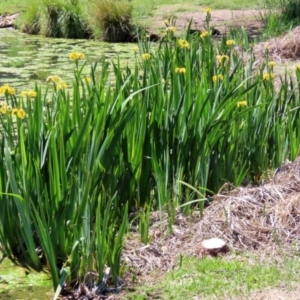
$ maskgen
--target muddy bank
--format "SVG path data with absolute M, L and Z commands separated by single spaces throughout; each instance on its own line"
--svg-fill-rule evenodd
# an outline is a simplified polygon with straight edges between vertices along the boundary
M 6 28 L 13 27 L 14 25 L 15 20 L 18 18 L 19 14 L 17 12 L 16 14 L 0 16 L 0 28 Z

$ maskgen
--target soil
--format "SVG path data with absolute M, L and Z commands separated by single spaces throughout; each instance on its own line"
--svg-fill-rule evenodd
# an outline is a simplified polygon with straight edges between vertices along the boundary
M 146 22 L 149 24 L 148 28 L 149 32 L 159 34 L 165 29 L 165 26 L 163 20 L 171 16 L 176 18 L 176 29 L 180 31 L 184 30 L 192 19 L 191 29 L 203 30 L 206 15 L 203 11 L 202 7 L 189 5 L 185 9 L 188 11 L 181 11 L 182 5 L 180 5 L 168 5 L 160 6 L 158 10 L 154 12 L 152 17 Z M 231 27 L 238 28 L 244 27 L 252 38 L 253 37 L 257 36 L 261 31 L 263 25 L 261 17 L 264 11 L 251 9 L 245 10 L 225 10 L 213 10 L 211 13 L 210 25 L 221 32 L 222 34 L 228 32 Z
M 0 16 L 0 28 L 4 28 L 13 27 L 13 25 L 16 19 L 18 18 L 19 14 L 14 14 L 10 15 Z

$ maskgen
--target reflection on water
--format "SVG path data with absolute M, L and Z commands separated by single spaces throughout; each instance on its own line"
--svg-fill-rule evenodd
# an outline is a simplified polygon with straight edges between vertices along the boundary
M 85 53 L 88 61 L 93 62 L 102 60 L 105 56 L 106 59 L 114 59 L 119 55 L 124 62 L 128 63 L 128 60 L 132 60 L 134 56 L 131 50 L 133 44 L 111 44 L 88 40 L 57 39 L 53 39 L 36 36 L 30 36 L 11 29 L 0 29 L 0 84 L 9 83 L 15 87 L 20 87 L 33 88 L 36 82 L 39 84 L 45 84 L 45 75 L 56 75 L 61 77 L 65 81 L 71 83 L 73 79 L 74 62 L 68 60 L 68 54 L 72 51 L 79 51 Z M 87 66 L 84 75 L 89 75 L 89 69 Z
M 15 79 L 20 77 L 17 74 L 9 72 L 3 72 L 1 68 L 0 74 L 0 78 L 2 79 L 6 79 L 3 81 L 8 82 L 11 80 L 9 79 Z M 1 83 L 1 79 L 0 81 Z

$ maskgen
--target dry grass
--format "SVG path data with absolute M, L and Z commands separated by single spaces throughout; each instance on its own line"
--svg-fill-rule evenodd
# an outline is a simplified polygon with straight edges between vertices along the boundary
M 300 157 L 292 163 L 289 162 L 279 169 L 270 181 L 257 187 L 250 186 L 233 189 L 228 185 L 214 197 L 214 201 L 206 209 L 202 221 L 195 217 L 187 217 L 181 214 L 176 216 L 172 234 L 167 234 L 168 230 L 167 216 L 163 215 L 160 222 L 159 213 L 153 213 L 150 233 L 153 241 L 148 245 L 143 245 L 138 242 L 138 234 L 132 234 L 131 238 L 127 240 L 123 254 L 123 258 L 132 270 L 145 274 L 158 267 L 161 271 L 171 270 L 180 254 L 201 256 L 207 254 L 201 247 L 201 242 L 205 239 L 215 237 L 223 238 L 230 248 L 238 251 L 247 250 L 258 250 L 269 253 L 278 251 L 279 249 L 289 251 L 298 251 L 300 239 Z
M 279 37 L 273 38 L 265 42 L 260 43 L 254 46 L 254 53 L 257 58 L 261 58 L 265 56 L 264 55 L 266 48 L 268 48 L 269 56 L 270 60 L 275 61 L 281 63 L 291 60 L 300 60 L 300 26 L 296 27 L 288 33 L 283 35 Z
M 215 200 L 205 213 L 205 218 L 199 223 L 196 238 L 203 238 L 215 235 L 225 239 L 230 247 L 237 250 L 246 250 L 270 248 L 279 248 L 289 250 L 293 249 L 300 240 L 300 228 L 299 224 L 300 218 L 300 159 L 296 159 L 293 163 L 288 163 L 277 172 L 271 181 L 263 185 L 256 187 L 241 187 L 225 193 L 220 193 L 215 196 Z

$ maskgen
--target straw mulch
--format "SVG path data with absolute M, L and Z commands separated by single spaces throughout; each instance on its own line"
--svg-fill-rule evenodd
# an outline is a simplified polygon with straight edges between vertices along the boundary
M 289 60 L 300 60 L 300 25 L 289 32 L 281 36 L 274 38 L 267 40 L 269 41 L 259 43 L 254 46 L 254 53 L 257 59 L 261 58 L 263 59 L 266 49 L 268 49 L 269 55 L 269 61 L 275 61 L 279 63 L 285 62 Z
M 173 267 L 180 254 L 201 256 L 207 254 L 201 246 L 201 242 L 205 239 L 216 237 L 224 239 L 230 249 L 241 250 L 261 250 L 276 251 L 276 249 L 293 250 L 298 251 L 300 240 L 300 157 L 292 163 L 288 162 L 278 169 L 270 181 L 259 186 L 240 187 L 235 189 L 219 192 L 210 206 L 206 208 L 203 219 L 187 217 L 181 214 L 176 215 L 172 234 L 167 234 L 168 230 L 167 216 L 153 213 L 150 234 L 152 241 L 149 245 L 144 245 L 138 242 L 138 234 L 132 234 L 132 238 L 127 240 L 123 254 L 123 260 L 139 273 L 146 273 L 156 268 L 165 271 Z

